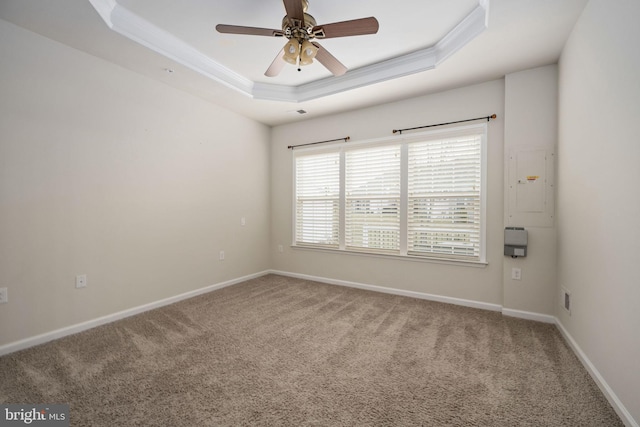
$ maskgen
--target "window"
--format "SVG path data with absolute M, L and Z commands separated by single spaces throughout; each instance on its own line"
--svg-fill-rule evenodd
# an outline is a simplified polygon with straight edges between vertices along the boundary
M 480 255 L 481 183 L 481 135 L 471 135 L 460 137 L 409 144 L 408 165 L 408 219 L 407 223 L 408 253 L 416 255 L 422 254 L 479 259 Z
M 294 152 L 295 170 L 295 245 L 339 250 L 420 258 L 434 258 L 484 263 L 484 160 L 486 124 L 369 142 L 342 144 L 319 152 L 312 149 Z
M 295 237 L 296 244 L 306 244 L 337 248 L 339 244 L 339 224 L 340 152 L 335 152 L 326 154 L 310 155 L 297 158 L 296 163 L 296 224 Z
M 360 149 L 345 152 L 345 187 L 346 191 L 345 216 L 345 248 L 357 250 L 364 249 L 383 252 L 397 253 L 400 248 L 400 204 L 401 200 L 400 179 L 400 145 Z

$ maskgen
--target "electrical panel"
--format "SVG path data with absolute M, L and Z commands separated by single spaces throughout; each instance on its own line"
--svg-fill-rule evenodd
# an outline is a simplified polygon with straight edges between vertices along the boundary
M 508 172 L 508 216 L 507 220 L 509 225 L 518 224 L 523 224 L 534 227 L 552 227 L 554 222 L 553 181 L 554 173 L 554 152 L 545 148 L 538 149 L 513 149 L 509 155 Z

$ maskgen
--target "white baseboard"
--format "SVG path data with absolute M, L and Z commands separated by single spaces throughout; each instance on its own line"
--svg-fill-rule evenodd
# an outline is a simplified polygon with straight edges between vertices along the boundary
M 269 274 L 268 270 L 261 272 L 230 280 L 161 300 L 135 307 L 105 316 L 52 331 L 0 346 L 0 356 L 18 351 L 70 335 L 125 318 L 184 300 L 190 298 L 242 282 Z
M 532 312 L 517 310 L 512 309 L 502 308 L 502 314 L 506 316 L 519 318 L 523 319 L 536 321 L 546 323 L 555 324 L 558 319 L 554 316 L 548 315 Z
M 154 302 L 129 309 L 18 341 L 0 346 L 0 356 L 18 351 L 122 319 L 233 285 L 269 274 L 275 274 L 330 284 L 428 300 L 500 312 L 504 315 L 547 323 L 554 323 L 569 345 L 596 383 L 618 415 L 627 427 L 640 427 L 599 372 L 566 329 L 557 317 L 537 313 L 503 308 L 501 305 L 443 296 L 366 284 L 275 270 L 267 270 L 213 285 Z
M 331 284 L 390 294 L 446 303 L 498 312 L 502 310 L 501 305 L 456 298 L 424 293 L 380 286 L 334 279 L 295 273 L 273 270 L 269 273 L 285 276 Z
M 581 362 L 585 368 L 616 412 L 623 422 L 628 427 L 640 427 L 638 423 L 632 416 L 618 397 L 583 351 L 558 318 L 556 318 L 556 325 L 565 340 Z

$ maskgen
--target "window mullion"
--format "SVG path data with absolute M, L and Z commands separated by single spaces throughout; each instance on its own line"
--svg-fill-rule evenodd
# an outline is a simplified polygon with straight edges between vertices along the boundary
M 408 145 L 406 141 L 401 144 L 401 175 L 400 184 L 401 188 L 400 211 L 400 255 L 407 255 L 408 251 Z
M 340 190 L 339 197 L 339 249 L 344 250 L 346 247 L 346 191 L 346 168 L 345 153 L 344 149 L 340 149 L 340 164 L 339 169 L 340 173 L 339 180 L 340 184 L 339 185 Z

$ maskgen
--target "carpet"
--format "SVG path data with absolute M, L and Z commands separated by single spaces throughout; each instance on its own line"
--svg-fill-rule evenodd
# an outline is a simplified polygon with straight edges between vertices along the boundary
M 268 275 L 12 354 L 0 358 L 0 403 L 69 403 L 72 426 L 228 426 L 249 425 L 310 426 L 618 426 L 624 425 L 553 325 L 506 317 L 499 313 L 319 283 L 274 275 Z

